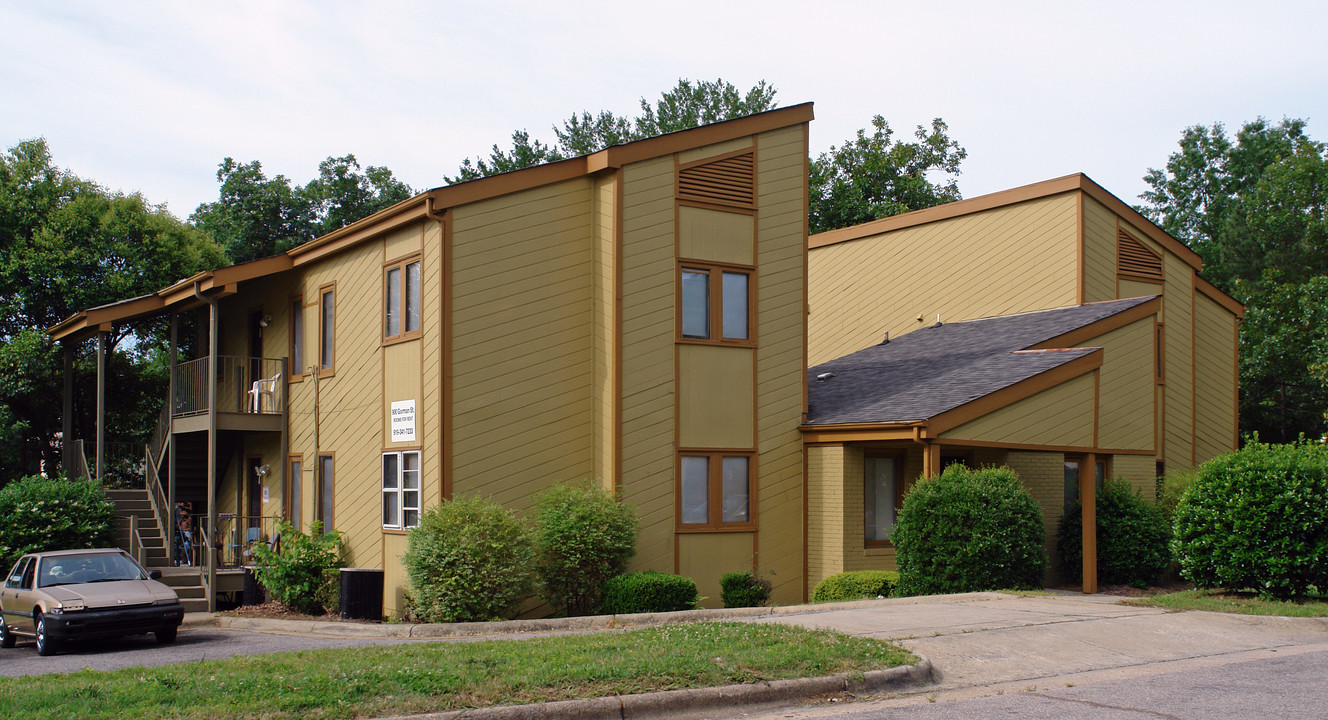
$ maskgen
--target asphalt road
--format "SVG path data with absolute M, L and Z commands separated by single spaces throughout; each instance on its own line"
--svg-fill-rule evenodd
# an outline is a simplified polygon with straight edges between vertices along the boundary
M 21 640 L 14 649 L 0 649 L 0 676 L 18 676 L 73 672 L 84 669 L 111 670 L 128 667 L 153 666 L 217 659 L 240 655 L 253 655 L 297 650 L 395 644 L 420 641 L 391 638 L 337 638 L 279 635 L 204 627 L 190 628 L 181 628 L 175 644 L 159 645 L 152 636 L 135 636 L 110 640 L 101 640 L 72 643 L 62 648 L 58 655 L 46 657 L 38 656 L 33 642 Z
M 1157 720 L 1245 720 L 1251 718 L 1328 718 L 1328 651 L 1313 651 L 1158 674 L 1130 677 L 1084 685 L 1066 682 L 1050 689 L 1046 680 L 984 697 L 948 700 L 925 692 L 909 697 L 826 706 L 794 708 L 744 716 L 752 720 L 812 719 L 821 720 L 948 720 L 966 718 L 1037 720 Z

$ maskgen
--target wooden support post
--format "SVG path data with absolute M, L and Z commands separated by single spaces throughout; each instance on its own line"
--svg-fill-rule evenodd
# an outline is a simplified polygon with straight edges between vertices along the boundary
M 61 343 L 63 353 L 63 387 L 62 410 L 62 468 L 67 478 L 72 478 L 71 468 L 67 467 L 68 458 L 74 441 L 73 411 L 74 381 L 74 349 L 67 340 Z
M 1079 473 L 1079 489 L 1082 512 L 1082 578 L 1083 592 L 1087 594 L 1097 593 L 1098 589 L 1097 564 L 1096 509 L 1096 455 L 1091 453 L 1083 456 L 1080 462 Z
M 95 460 L 95 478 L 98 483 L 102 483 L 104 466 L 105 434 L 106 356 L 109 344 L 109 332 L 102 330 L 97 334 L 96 381 L 96 437 Z
M 176 509 L 176 458 L 177 454 L 173 439 L 173 414 L 175 398 L 176 369 L 178 358 L 178 314 L 173 311 L 169 317 L 168 395 L 166 400 L 167 406 L 167 428 L 161 446 L 170 454 L 166 471 L 167 485 L 166 514 L 168 518 L 169 529 L 166 533 L 167 545 L 166 550 L 170 565 L 175 563 L 175 549 L 179 530 L 179 516 Z M 160 458 L 152 458 L 152 462 L 157 462 Z
M 216 397 L 217 385 L 219 317 L 219 309 L 215 299 L 208 302 L 209 320 L 207 373 L 206 378 L 208 406 L 207 452 L 206 463 L 208 518 L 208 531 L 211 536 L 207 539 L 208 545 L 208 609 L 210 613 L 216 611 L 216 584 L 217 544 L 220 540 L 217 534 L 217 517 L 216 474 L 218 443 L 217 432 L 218 423 Z
M 934 443 L 928 443 L 924 448 L 923 477 L 928 478 L 938 476 L 942 472 L 941 463 L 941 445 Z

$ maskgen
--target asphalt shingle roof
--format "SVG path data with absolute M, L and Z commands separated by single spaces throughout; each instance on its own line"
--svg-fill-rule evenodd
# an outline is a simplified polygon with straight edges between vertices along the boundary
M 897 423 L 923 421 L 1094 352 L 1091 348 L 1028 352 L 1024 349 L 1107 318 L 1154 299 L 1150 296 L 989 318 L 926 327 L 809 369 L 809 425 L 860 423 Z M 828 372 L 834 376 L 819 382 L 817 377 Z

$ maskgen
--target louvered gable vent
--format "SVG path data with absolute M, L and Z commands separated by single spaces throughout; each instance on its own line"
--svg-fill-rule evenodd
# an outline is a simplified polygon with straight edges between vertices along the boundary
M 741 208 L 753 208 L 755 204 L 754 191 L 754 153 L 749 152 L 679 169 L 678 176 L 678 199 Z
M 1118 230 L 1117 246 L 1118 274 L 1129 277 L 1160 282 L 1164 280 L 1162 262 L 1162 258 L 1141 242 L 1123 230 Z

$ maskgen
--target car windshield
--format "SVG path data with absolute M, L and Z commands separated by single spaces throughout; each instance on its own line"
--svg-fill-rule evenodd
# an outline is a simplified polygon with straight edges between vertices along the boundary
M 39 587 L 47 587 L 70 584 L 132 580 L 141 580 L 144 576 L 139 566 L 126 556 L 116 553 L 58 556 L 43 559 L 40 572 Z

